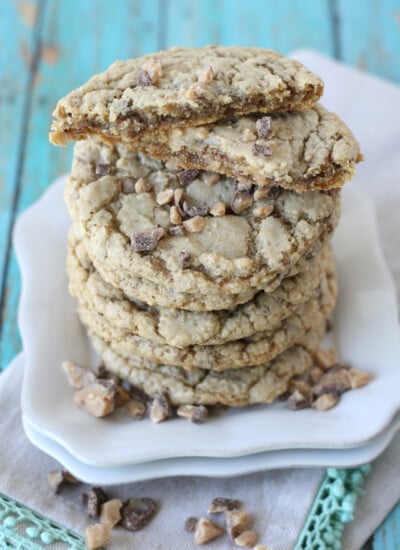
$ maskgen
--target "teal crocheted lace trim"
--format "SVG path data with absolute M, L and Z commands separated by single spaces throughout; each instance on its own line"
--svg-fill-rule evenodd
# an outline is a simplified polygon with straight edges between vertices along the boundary
M 294 550 L 341 550 L 341 538 L 345 524 L 353 519 L 356 502 L 362 491 L 362 486 L 371 468 L 370 464 L 358 468 L 341 470 L 328 467 L 326 475 L 317 494 L 307 519 Z
M 344 470 L 329 468 L 315 499 L 309 515 L 294 550 L 340 550 L 341 546 L 340 542 L 345 523 L 352 520 L 356 502 L 359 495 L 366 476 L 371 468 L 368 464 L 359 468 Z M 83 539 L 75 533 L 48 519 L 8 497 L 0 493 L 0 549 L 27 550 L 40 550 L 52 548 L 63 550 L 85 550 L 85 545 Z

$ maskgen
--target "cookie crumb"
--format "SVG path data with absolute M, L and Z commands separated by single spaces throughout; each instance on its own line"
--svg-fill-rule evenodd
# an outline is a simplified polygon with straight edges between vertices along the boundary
M 312 407 L 320 411 L 325 411 L 330 409 L 335 406 L 338 402 L 339 400 L 339 396 L 331 393 L 321 394 L 312 404 Z
M 153 401 L 150 410 L 150 416 L 151 420 L 155 423 L 159 423 L 164 421 L 168 418 L 172 416 L 172 408 L 169 401 L 168 394 L 164 392 L 156 396 Z
M 271 132 L 272 126 L 272 120 L 270 116 L 264 116 L 256 121 L 256 129 L 257 133 L 260 138 L 265 138 L 269 136 Z
M 257 543 L 258 539 L 258 537 L 255 532 L 251 531 L 243 531 L 239 536 L 234 539 L 235 544 L 240 547 L 251 548 Z
M 256 207 L 253 211 L 253 215 L 257 218 L 265 218 L 267 217 L 273 212 L 274 208 L 272 205 L 263 205 Z
M 252 149 L 252 151 L 255 156 L 259 156 L 270 157 L 272 154 L 272 150 L 266 145 L 258 143 L 254 143 Z
M 132 531 L 138 531 L 144 527 L 152 520 L 158 509 L 157 503 L 154 499 L 147 497 L 143 497 L 141 498 L 132 498 L 124 502 L 121 509 L 121 520 L 119 524 L 126 529 Z
M 204 544 L 222 535 L 224 532 L 223 528 L 207 519 L 201 517 L 196 523 L 194 534 L 194 540 L 196 544 Z
M 146 405 L 142 402 L 132 401 L 126 405 L 124 410 L 127 415 L 136 420 L 141 420 L 145 418 L 147 411 Z
M 233 510 L 229 510 L 224 512 L 226 527 L 231 540 L 235 540 L 240 534 L 247 530 L 249 522 L 249 513 L 245 510 L 239 510 L 235 509 Z
M 184 227 L 188 233 L 194 233 L 199 232 L 203 230 L 205 225 L 205 219 L 200 216 L 196 216 L 194 217 L 184 221 L 183 224 Z
M 211 215 L 217 217 L 224 216 L 226 212 L 226 207 L 224 202 L 222 201 L 217 201 L 211 206 L 209 211 Z
M 66 470 L 59 470 L 53 470 L 48 473 L 48 479 L 50 486 L 55 494 L 59 493 L 59 492 L 65 484 L 75 484 L 79 481 L 71 474 Z
M 164 229 L 155 226 L 151 228 L 133 233 L 131 240 L 131 245 L 134 251 L 139 252 L 150 251 L 155 249 L 159 240 L 163 237 L 165 233 Z
M 88 550 L 96 550 L 104 547 L 111 543 L 111 531 L 109 526 L 102 524 L 95 524 L 88 526 L 85 530 L 85 545 Z
M 198 424 L 204 422 L 208 416 L 208 410 L 205 406 L 201 405 L 180 405 L 177 410 L 177 415 L 181 417 L 187 418 L 190 422 Z
M 207 513 L 212 514 L 222 513 L 228 511 L 239 509 L 241 505 L 241 501 L 236 499 L 232 499 L 224 497 L 215 497 L 212 501 L 208 508 Z
M 120 510 L 122 506 L 122 502 L 119 498 L 115 498 L 108 501 L 101 505 L 100 516 L 100 522 L 112 528 L 120 521 L 121 517 Z
M 137 194 L 139 194 L 146 193 L 151 191 L 153 187 L 151 183 L 147 180 L 142 177 L 136 181 L 135 186 L 135 190 Z

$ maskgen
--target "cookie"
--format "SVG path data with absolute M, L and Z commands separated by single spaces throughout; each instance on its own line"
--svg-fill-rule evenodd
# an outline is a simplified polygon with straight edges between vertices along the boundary
M 277 113 L 267 116 L 260 114 L 234 118 L 203 126 L 171 129 L 139 137 L 137 148 L 148 155 L 165 160 L 173 160 L 180 168 L 208 170 L 236 178 L 244 182 L 250 181 L 260 187 L 277 186 L 301 192 L 305 192 L 317 189 L 323 190 L 340 187 L 353 176 L 356 163 L 362 159 L 358 144 L 351 132 L 337 115 L 328 111 L 321 104 L 303 112 Z
M 237 407 L 261 403 L 269 403 L 288 390 L 289 381 L 295 376 L 305 374 L 313 365 L 312 354 L 318 347 L 324 335 L 324 329 L 321 325 L 314 333 L 308 333 L 304 338 L 303 345 L 297 345 L 290 348 L 270 362 L 257 366 L 252 366 L 221 372 L 199 369 L 188 372 L 178 367 L 149 364 L 145 366 L 139 367 L 131 363 L 129 356 L 123 356 L 117 353 L 103 340 L 95 335 L 91 336 L 94 347 L 101 357 L 107 369 L 118 375 L 132 384 L 142 389 L 152 397 L 162 392 L 167 392 L 172 405 L 191 404 L 216 405 L 225 405 Z
M 85 241 L 90 259 L 103 278 L 131 298 L 141 298 L 134 293 L 138 277 L 171 290 L 171 294 L 182 292 L 198 296 L 235 294 L 266 287 L 278 277 L 287 275 L 292 267 L 314 249 L 326 234 L 332 233 L 338 221 L 340 201 L 339 191 L 298 193 L 274 188 L 259 199 L 252 184 L 241 184 L 230 178 L 222 177 L 207 186 L 208 173 L 189 171 L 177 172 L 154 160 L 120 146 L 113 147 L 92 139 L 76 144 L 72 172 L 65 190 L 65 199 L 74 223 L 74 230 L 78 238 Z M 219 205 L 226 215 L 216 215 L 214 209 Z M 186 307 L 176 301 L 175 307 Z M 178 220 L 173 217 L 172 213 L 180 215 Z
M 309 269 L 295 276 L 284 279 L 279 287 L 271 293 L 261 291 L 250 301 L 234 309 L 214 312 L 194 312 L 177 309 L 164 308 L 157 306 L 149 307 L 143 302 L 129 300 L 120 290 L 105 282 L 85 254 L 80 260 L 75 248 L 69 247 L 67 265 L 69 277 L 69 286 L 71 294 L 77 298 L 79 302 L 97 314 L 102 316 L 109 325 L 152 341 L 157 344 L 165 344 L 181 348 L 193 345 L 215 345 L 248 337 L 257 332 L 274 329 L 299 306 L 312 298 L 315 294 L 321 278 L 322 270 L 332 271 L 334 262 L 331 249 L 327 248 L 310 262 Z
M 237 369 L 247 366 L 261 364 L 271 360 L 286 349 L 300 342 L 307 332 L 316 330 L 318 326 L 325 325 L 326 318 L 330 315 L 335 303 L 337 291 L 335 273 L 332 271 L 323 275 L 318 291 L 318 295 L 299 307 L 277 327 L 271 330 L 260 331 L 246 338 L 232 341 L 218 345 L 194 345 L 180 349 L 176 347 L 164 344 L 159 344 L 112 325 L 84 302 L 79 303 L 78 312 L 81 320 L 91 333 L 98 335 L 102 339 L 109 343 L 110 347 L 119 354 L 132 357 L 131 363 L 140 366 L 148 362 L 178 366 L 188 370 L 196 367 L 218 371 Z
M 313 105 L 323 93 L 323 82 L 298 62 L 287 58 L 273 51 L 255 48 L 209 46 L 198 49 L 177 48 L 126 61 L 117 61 L 104 72 L 91 78 L 88 82 L 59 101 L 53 114 L 54 118 L 50 135 L 51 143 L 63 145 L 70 140 L 83 139 L 90 135 L 99 135 L 113 142 L 134 140 L 136 136 L 163 128 L 199 125 L 229 116 L 257 112 L 269 113 L 274 111 L 303 110 Z

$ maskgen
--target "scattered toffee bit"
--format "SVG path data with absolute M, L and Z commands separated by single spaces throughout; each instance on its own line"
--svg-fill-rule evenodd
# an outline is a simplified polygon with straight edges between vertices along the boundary
M 192 258 L 191 254 L 185 251 L 180 251 L 178 255 L 178 262 L 181 268 L 185 269 L 190 267 Z
M 184 221 L 183 225 L 185 229 L 188 233 L 194 233 L 199 232 L 203 230 L 205 225 L 205 219 L 200 216 L 196 216 L 194 217 Z
M 135 190 L 136 183 L 135 179 L 131 177 L 125 177 L 121 182 L 121 190 L 123 194 L 130 194 L 134 193 L 136 189 Z
M 158 205 L 163 205 L 168 204 L 172 202 L 174 197 L 174 190 L 172 189 L 165 189 L 156 194 L 156 201 Z
M 252 147 L 252 151 L 255 156 L 261 156 L 268 157 L 272 155 L 272 150 L 266 145 L 258 143 L 254 143 Z
M 147 525 L 155 515 L 158 509 L 156 501 L 148 497 L 144 497 L 142 498 L 133 498 L 124 502 L 121 509 L 121 519 L 119 525 L 130 531 L 138 531 Z
M 188 170 L 184 170 L 180 171 L 177 175 L 179 180 L 182 185 L 187 185 L 196 179 L 200 173 L 200 170 L 190 169 Z
M 85 545 L 88 550 L 94 550 L 102 548 L 106 546 L 111 543 L 111 531 L 109 526 L 102 524 L 94 524 L 89 526 L 85 530 Z
M 351 367 L 348 371 L 349 380 L 350 380 L 351 389 L 356 389 L 363 386 L 367 384 L 371 381 L 372 378 L 370 374 L 364 371 L 362 371 L 352 368 Z
M 338 363 L 337 355 L 334 350 L 330 349 L 326 349 L 320 348 L 314 354 L 313 358 L 316 365 L 324 369 L 324 370 L 329 369 Z
M 214 172 L 206 172 L 203 177 L 204 181 L 207 185 L 213 185 L 219 181 L 220 179 L 220 175 Z
M 169 217 L 170 217 L 170 221 L 172 224 L 180 226 L 182 223 L 182 217 L 179 210 L 176 206 L 171 206 Z
M 223 497 L 215 497 L 212 501 L 208 508 L 207 513 L 212 514 L 222 513 L 226 511 L 230 511 L 232 510 L 239 509 L 241 505 L 241 501 L 236 499 L 232 499 Z
M 211 83 L 214 77 L 214 72 L 211 66 L 208 66 L 201 71 L 198 76 L 198 81 L 201 83 Z
M 55 494 L 59 493 L 59 492 L 65 484 L 75 484 L 79 481 L 71 474 L 66 470 L 53 470 L 48 473 L 48 481 L 52 489 Z
M 255 133 L 253 132 L 248 128 L 246 128 L 243 133 L 242 138 L 243 142 L 248 142 L 256 140 L 257 137 Z
M 190 99 L 194 99 L 194 100 L 201 96 L 203 93 L 202 86 L 201 88 L 201 83 L 195 82 L 197 83 L 193 83 L 187 90 L 186 93 L 186 97 Z
M 154 227 L 133 233 L 131 240 L 131 245 L 134 251 L 139 252 L 150 251 L 155 249 L 159 240 L 164 236 L 165 232 L 161 227 Z
M 180 405 L 177 410 L 177 415 L 181 417 L 187 418 L 190 422 L 198 424 L 204 422 L 208 416 L 208 410 L 205 406 L 201 405 Z
M 338 402 L 339 400 L 339 396 L 331 393 L 321 394 L 312 404 L 312 407 L 320 411 L 325 411 L 330 409 L 335 406 Z
M 310 380 L 314 385 L 318 383 L 321 379 L 324 373 L 324 370 L 317 366 L 315 366 L 310 369 L 310 371 L 309 376 Z
M 159 423 L 164 421 L 168 418 L 172 416 L 172 408 L 169 401 L 168 394 L 164 392 L 156 396 L 153 401 L 151 405 L 150 412 L 150 416 L 151 420 L 155 423 Z
M 72 362 L 68 361 L 64 361 L 61 365 L 62 369 L 66 374 L 68 379 L 69 384 L 74 388 L 79 390 L 91 383 L 95 382 L 95 375 L 91 372 Z
M 229 510 L 224 512 L 226 527 L 231 540 L 235 540 L 239 535 L 247 530 L 249 522 L 249 513 L 245 510 Z
M 266 188 L 256 188 L 256 189 L 254 192 L 254 200 L 258 200 L 269 197 L 269 190 Z
M 185 521 L 184 527 L 185 531 L 190 532 L 194 532 L 195 530 L 196 524 L 199 518 L 191 516 L 193 517 L 188 517 Z
M 232 199 L 231 206 L 232 211 L 236 214 L 239 214 L 250 207 L 253 202 L 253 197 L 250 192 L 245 190 L 241 191 L 242 190 L 237 190 L 234 194 Z
M 110 172 L 110 164 L 106 163 L 97 163 L 96 166 L 95 172 L 97 176 L 104 176 L 109 174 Z
M 211 215 L 216 217 L 220 216 L 224 216 L 226 212 L 226 207 L 224 202 L 222 201 L 217 201 L 211 206 L 209 211 Z
M 106 381 L 102 380 L 88 385 L 75 393 L 74 398 L 74 403 L 82 408 L 95 417 L 102 417 L 113 412 L 115 405 L 115 383 L 106 385 L 103 382 L 114 382 L 112 381 Z
M 185 233 L 185 231 L 182 225 L 176 225 L 178 226 L 170 227 L 169 230 L 169 234 L 173 236 L 183 236 Z
M 220 536 L 224 533 L 224 529 L 209 520 L 204 518 L 200 518 L 197 522 L 195 527 L 194 536 L 194 540 L 196 544 L 204 544 Z
M 271 132 L 272 126 L 272 120 L 270 116 L 264 116 L 256 121 L 256 129 L 257 133 L 260 138 L 265 138 L 269 136 Z
M 156 85 L 159 81 L 162 75 L 162 68 L 160 62 L 150 59 L 143 64 L 138 74 L 138 81 L 139 85 L 146 87 L 152 85 Z
M 144 419 L 147 413 L 147 409 L 146 404 L 142 402 L 132 401 L 126 405 L 125 409 L 125 413 L 131 417 L 136 420 L 140 420 Z
M 188 201 L 183 201 L 183 210 L 187 216 L 192 217 L 200 216 L 204 216 L 208 213 L 209 209 L 210 208 L 206 205 L 196 206 L 198 205 L 190 205 L 186 202 Z
M 289 397 L 287 401 L 288 408 L 292 410 L 298 410 L 306 408 L 310 407 L 311 401 L 310 397 L 308 397 L 302 394 L 299 390 L 295 390 Z
M 234 539 L 235 544 L 240 547 L 251 548 L 256 544 L 258 540 L 258 536 L 252 531 L 244 531 L 244 532 Z
M 119 498 L 115 498 L 108 501 L 101 505 L 100 516 L 100 522 L 112 528 L 121 520 L 121 515 L 120 510 L 122 506 L 122 502 Z
M 117 385 L 115 391 L 115 405 L 116 407 L 120 407 L 126 404 L 130 401 L 131 397 L 129 392 L 119 385 Z
M 297 390 L 298 391 L 305 397 L 309 399 L 312 393 L 312 388 L 310 383 L 305 380 L 292 379 L 289 383 L 289 391 L 291 394 Z
M 253 215 L 257 218 L 265 218 L 267 217 L 273 212 L 274 208 L 272 205 L 261 205 L 263 206 L 256 207 L 253 211 Z
M 101 510 L 101 506 L 106 502 L 110 500 L 108 496 L 105 492 L 101 487 L 93 487 L 86 493 L 82 493 L 82 504 L 86 507 L 88 515 L 94 518 L 98 518 Z
M 150 192 L 151 191 L 153 187 L 151 183 L 147 180 L 143 178 L 140 178 L 136 181 L 135 186 L 135 190 L 137 194 L 141 194 L 143 193 Z
M 349 377 L 348 370 L 345 366 L 329 370 L 325 372 L 320 381 L 314 386 L 313 391 L 314 395 L 318 397 L 323 394 L 330 393 L 336 395 L 340 395 L 351 388 L 350 378 Z

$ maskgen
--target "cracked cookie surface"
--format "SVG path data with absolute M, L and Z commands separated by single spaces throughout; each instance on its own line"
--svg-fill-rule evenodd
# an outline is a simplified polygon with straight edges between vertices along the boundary
M 127 61 L 117 61 L 104 72 L 93 77 L 85 84 L 59 101 L 55 110 L 50 139 L 54 144 L 63 145 L 69 140 L 83 139 L 90 135 L 99 135 L 114 141 L 130 140 L 143 133 L 169 127 L 190 126 L 211 122 L 229 116 L 257 112 L 269 112 L 307 109 L 317 101 L 323 90 L 323 81 L 298 62 L 273 51 L 256 48 L 210 46 L 197 49 L 175 48 Z
M 234 309 L 214 312 L 193 312 L 185 310 L 165 308 L 157 306 L 149 307 L 143 302 L 129 300 L 122 291 L 105 282 L 84 253 L 82 258 L 78 245 L 69 247 L 67 265 L 70 284 L 70 291 L 86 308 L 103 317 L 106 322 L 120 330 L 129 332 L 148 339 L 157 344 L 166 344 L 180 348 L 192 345 L 216 345 L 250 336 L 257 332 L 274 329 L 299 306 L 309 300 L 315 294 L 321 279 L 322 271 L 333 271 L 333 257 L 331 249 L 327 248 L 310 262 L 307 270 L 293 277 L 286 278 L 276 290 L 270 293 L 261 291 L 250 301 Z
M 178 171 L 138 153 L 128 151 L 124 146 L 110 146 L 94 139 L 76 143 L 72 173 L 65 190 L 65 199 L 73 220 L 77 239 L 84 240 L 91 261 L 105 280 L 124 291 L 127 296 L 137 298 L 137 279 L 147 280 L 168 289 L 173 297 L 175 292 L 193 294 L 197 296 L 230 295 L 246 293 L 253 287 L 253 294 L 289 273 L 291 268 L 316 248 L 324 236 L 332 234 L 338 220 L 340 197 L 339 191 L 299 193 L 274 188 L 265 193 L 250 184 L 243 185 L 232 179 L 204 172 Z M 212 209 L 217 203 L 225 208 L 225 215 L 212 215 Z M 173 206 L 180 212 L 181 224 L 171 220 Z M 193 220 L 201 220 L 201 227 L 193 227 Z M 189 259 L 182 264 L 182 253 Z M 186 307 L 177 301 L 175 307 Z M 210 309 L 217 309 L 213 303 Z

